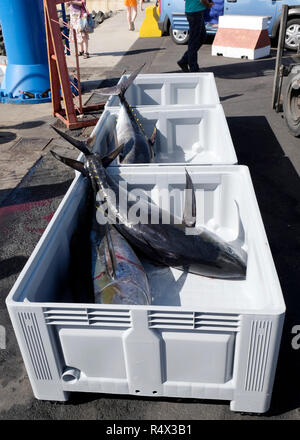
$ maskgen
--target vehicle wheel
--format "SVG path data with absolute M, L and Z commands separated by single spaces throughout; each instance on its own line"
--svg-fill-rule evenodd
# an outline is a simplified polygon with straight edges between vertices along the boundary
M 296 18 L 288 21 L 287 24 L 286 34 L 285 43 L 285 48 L 291 50 L 297 50 L 300 40 L 300 18 Z
M 291 134 L 296 137 L 300 136 L 300 73 L 291 73 L 287 80 L 287 84 L 283 100 L 284 117 L 288 128 Z
M 4 41 L 2 33 L 1 25 L 0 27 L 0 56 L 5 56 L 6 54 L 5 48 Z
M 189 32 L 186 30 L 180 30 L 172 29 L 171 25 L 170 28 L 169 32 L 172 39 L 176 44 L 181 45 L 187 44 L 189 37 Z

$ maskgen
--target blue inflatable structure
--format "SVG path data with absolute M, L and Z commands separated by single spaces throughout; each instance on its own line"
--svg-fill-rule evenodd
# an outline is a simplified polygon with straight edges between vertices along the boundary
M 0 0 L 0 18 L 7 56 L 7 66 L 5 76 L 0 87 L 0 103 L 32 104 L 51 101 L 49 72 L 48 65 L 46 38 L 43 5 L 43 0 Z

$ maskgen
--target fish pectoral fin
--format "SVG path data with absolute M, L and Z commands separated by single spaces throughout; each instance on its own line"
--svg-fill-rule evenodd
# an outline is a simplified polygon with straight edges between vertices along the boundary
M 113 244 L 110 232 L 110 226 L 108 225 L 107 224 L 105 240 L 106 238 L 105 249 L 105 261 L 107 272 L 112 279 L 116 279 L 117 263 L 117 261 Z
M 80 172 L 87 177 L 88 177 L 88 173 L 84 166 L 84 165 L 82 162 L 69 158 L 61 156 L 52 150 L 50 150 L 51 154 L 58 160 L 72 168 Z
M 124 147 L 124 144 L 122 144 L 107 155 L 101 158 L 102 164 L 104 167 L 105 168 L 109 166 L 117 157 L 122 151 Z
M 186 180 L 185 199 L 185 203 L 182 224 L 183 222 L 183 225 L 190 228 L 195 227 L 196 221 L 196 200 L 194 186 L 191 178 L 189 174 L 185 168 L 186 176 Z
M 87 143 L 83 141 L 77 140 L 79 139 L 74 138 L 66 133 L 50 124 L 50 125 L 57 134 L 58 134 L 68 142 L 83 153 L 83 154 L 88 155 L 92 154 L 91 153 L 91 152 L 87 147 Z

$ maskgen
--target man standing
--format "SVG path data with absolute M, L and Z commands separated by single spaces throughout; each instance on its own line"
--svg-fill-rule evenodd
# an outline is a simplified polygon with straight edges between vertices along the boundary
M 189 23 L 189 32 L 188 49 L 183 56 L 177 63 L 181 69 L 185 72 L 200 72 L 199 66 L 197 60 L 197 55 L 198 51 L 204 42 L 206 38 L 206 32 L 204 18 L 205 9 L 209 9 L 215 4 L 209 0 L 185 0 L 185 12 L 187 19 Z

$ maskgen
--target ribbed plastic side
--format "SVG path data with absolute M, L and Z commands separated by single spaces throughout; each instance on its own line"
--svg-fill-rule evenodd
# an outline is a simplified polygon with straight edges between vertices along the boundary
M 188 24 L 185 14 L 183 12 L 182 14 L 178 13 L 179 14 L 173 13 L 175 14 L 172 14 L 174 26 L 174 29 L 177 29 L 186 28 L 186 27 Z
M 148 318 L 149 328 L 164 329 L 175 329 L 206 330 L 226 332 L 239 332 L 239 315 L 230 315 L 188 312 L 175 313 L 177 312 L 150 311 L 148 314 Z
M 34 313 L 27 313 L 19 312 L 18 315 L 20 323 L 23 333 L 26 344 L 33 368 L 37 380 L 52 380 L 52 377 L 42 339 L 36 317 Z
M 253 320 L 251 326 L 250 343 L 248 355 L 247 367 L 245 381 L 245 391 L 251 391 L 262 392 L 263 388 L 270 341 L 272 326 L 272 321 L 268 320 Z
M 93 309 L 57 308 L 46 308 L 44 311 L 45 320 L 47 325 L 62 325 L 83 326 L 119 327 L 131 327 L 131 318 L 129 310 L 98 309 Z

